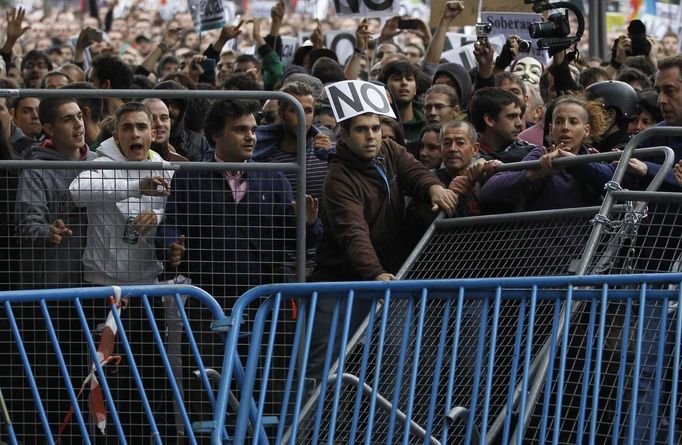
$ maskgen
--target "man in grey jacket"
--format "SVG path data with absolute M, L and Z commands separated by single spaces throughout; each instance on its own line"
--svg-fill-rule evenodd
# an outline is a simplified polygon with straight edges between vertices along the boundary
M 69 195 L 69 185 L 79 172 L 78 165 L 65 169 L 38 168 L 24 170 L 19 179 L 15 213 L 18 232 L 22 248 L 22 288 L 49 288 L 78 286 L 81 282 L 80 261 L 85 242 L 86 215 L 84 211 L 76 207 Z M 81 111 L 74 98 L 47 98 L 40 102 L 39 116 L 48 139 L 32 147 L 32 159 L 44 161 L 76 161 L 94 159 L 94 154 L 89 151 L 84 138 L 84 126 Z

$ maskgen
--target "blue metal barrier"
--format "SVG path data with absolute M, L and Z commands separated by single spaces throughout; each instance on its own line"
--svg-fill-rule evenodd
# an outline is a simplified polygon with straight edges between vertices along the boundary
M 176 406 L 174 415 L 181 417 L 183 436 L 187 443 L 197 444 L 196 430 L 213 429 L 211 419 L 216 400 L 201 351 L 203 345 L 196 341 L 187 307 L 180 298 L 188 298 L 203 311 L 207 311 L 206 330 L 215 334 L 220 345 L 224 345 L 225 334 L 215 327 L 228 325 L 230 320 L 213 297 L 193 286 L 133 286 L 0 292 L 0 303 L 5 309 L 4 318 L 11 330 L 16 350 L 2 350 L 7 368 L 10 356 L 17 353 L 27 382 L 26 397 L 32 397 L 39 423 L 28 422 L 21 393 L 13 398 L 9 393 L 11 383 L 3 382 L 0 396 L 3 433 L 11 443 L 45 442 L 96 443 L 102 436 L 84 414 L 87 409 L 93 417 L 92 398 L 89 404 L 79 399 L 78 387 L 94 390 L 85 383 L 94 379 L 99 383 L 106 408 L 103 421 L 114 423 L 108 436 L 115 435 L 120 444 L 152 441 L 158 444 L 171 439 L 161 431 L 158 408 L 151 399 L 159 398 L 157 385 L 169 393 L 168 400 Z M 115 389 L 111 387 L 102 354 L 97 344 L 95 324 L 102 321 L 89 318 L 85 306 L 95 304 L 106 310 L 106 304 L 117 329 L 115 344 L 122 358 L 122 366 L 128 366 L 131 381 L 125 389 L 139 397 L 139 415 L 126 411 L 129 421 L 144 425 L 144 437 L 133 435 L 120 418 L 122 411 Z M 201 387 L 191 397 L 172 368 L 164 335 L 168 327 L 154 313 L 154 301 L 159 301 L 160 297 L 172 299 L 179 313 L 193 369 L 197 369 Z M 149 359 L 136 354 L 130 344 L 140 341 L 140 331 L 127 331 L 125 323 L 132 315 L 129 309 L 119 310 L 122 301 L 136 308 L 141 320 L 140 324 L 154 347 L 163 370 L 151 377 L 141 375 L 141 361 Z M 68 314 L 75 313 L 71 318 L 80 329 L 80 337 L 86 345 L 79 360 L 69 361 L 75 354 L 62 351 L 68 342 L 59 339 L 66 334 L 55 325 Z M 54 384 L 40 385 L 33 376 L 36 371 L 46 373 L 43 357 L 47 351 L 39 348 L 38 343 L 50 343 L 56 362 L 51 377 L 63 380 L 63 393 L 58 396 L 61 402 L 55 405 Z M 190 411 L 190 403 L 209 402 L 212 410 L 203 414 Z M 72 413 L 77 430 L 71 430 L 69 438 L 63 431 L 70 422 Z M 71 374 L 82 370 L 84 362 L 89 376 L 84 380 Z M 242 382 L 241 364 L 236 363 L 237 381 Z M 221 427 L 217 436 L 222 440 L 228 438 L 225 428 Z M 59 407 L 59 411 L 47 409 L 48 402 Z M 22 332 L 22 324 L 30 327 L 30 332 Z M 221 357 L 214 366 L 219 367 L 222 362 L 222 346 Z M 51 315 L 49 307 L 52 305 L 56 307 Z M 50 397 L 44 397 L 48 391 L 53 391 Z M 26 344 L 26 334 L 32 339 Z M 62 424 L 54 420 L 63 418 Z M 23 417 L 18 422 L 15 416 Z
M 316 283 L 262 286 L 244 294 L 232 309 L 232 327 L 227 338 L 221 382 L 217 397 L 212 443 L 221 443 L 221 430 L 227 426 L 234 443 L 384 443 L 423 444 L 467 443 L 524 443 L 531 406 L 528 389 L 534 379 L 542 379 L 547 389 L 538 404 L 543 415 L 537 424 L 539 443 L 655 443 L 658 436 L 668 444 L 681 443 L 676 430 L 681 322 L 677 309 L 682 303 L 682 274 L 633 275 L 340 283 Z M 299 311 L 286 383 L 279 405 L 278 425 L 248 431 L 249 422 L 261 426 L 266 395 L 271 391 L 269 374 L 283 301 L 296 298 Z M 617 336 L 620 349 L 615 355 L 620 374 L 617 382 L 605 381 L 603 371 L 607 338 Z M 563 393 L 576 378 L 566 379 L 568 374 L 580 373 L 582 399 L 578 407 L 565 404 Z M 540 305 L 550 307 L 551 338 L 533 335 L 539 322 L 535 313 Z M 356 344 L 361 348 L 362 363 L 358 374 L 345 372 L 346 346 Z M 247 334 L 250 346 L 242 385 L 238 381 L 237 340 Z M 623 304 L 623 328 L 614 335 L 607 320 L 609 303 Z M 240 393 L 240 408 L 234 418 L 225 412 L 230 391 Z M 604 390 L 616 389 L 619 399 L 604 417 Z M 503 385 L 503 415 L 496 417 L 492 407 L 498 385 Z M 570 313 L 587 314 L 587 328 L 576 333 Z M 492 369 L 502 363 L 508 367 L 506 382 L 494 381 Z M 404 304 L 404 319 L 389 320 L 389 307 Z M 515 329 L 513 344 L 500 344 L 499 330 Z M 585 339 L 578 360 L 570 340 L 576 335 Z M 243 314 L 259 305 L 256 317 L 242 330 Z M 362 306 L 366 317 L 357 333 L 353 327 L 353 319 Z M 325 351 L 311 349 L 318 337 L 329 337 Z M 547 357 L 547 372 L 540 373 L 536 357 Z M 318 319 L 322 308 L 330 308 L 323 330 Z M 498 361 L 498 356 L 512 352 L 510 362 Z M 564 427 L 566 422 L 578 425 L 577 429 Z M 537 352 L 545 343 L 550 350 Z M 252 403 L 257 407 L 254 422 Z M 307 378 L 319 374 L 316 382 Z M 490 428 L 500 421 L 502 428 Z M 324 359 L 316 363 L 314 355 Z

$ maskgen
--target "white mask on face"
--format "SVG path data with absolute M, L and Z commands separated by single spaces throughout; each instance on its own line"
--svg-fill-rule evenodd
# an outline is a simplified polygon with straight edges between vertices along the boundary
M 539 85 L 540 76 L 543 72 L 543 66 L 539 61 L 531 57 L 525 57 L 517 61 L 512 71 L 513 75 L 525 82 L 532 85 Z

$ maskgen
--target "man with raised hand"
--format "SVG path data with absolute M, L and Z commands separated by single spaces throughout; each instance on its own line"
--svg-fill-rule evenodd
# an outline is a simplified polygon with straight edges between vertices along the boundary
M 404 196 L 408 195 L 417 200 L 430 202 L 434 211 L 440 208 L 450 215 L 455 211 L 457 200 L 455 193 L 443 187 L 436 177 L 402 147 L 389 140 L 382 140 L 380 114 L 396 117 L 391 109 L 384 89 L 363 81 L 344 81 L 325 87 L 341 129 L 341 137 L 337 145 L 336 154 L 331 155 L 329 170 L 323 189 L 322 216 L 325 229 L 317 249 L 317 265 L 311 278 L 316 281 L 396 280 L 395 274 L 410 253 L 405 250 L 404 235 Z M 321 377 L 335 302 L 321 299 L 317 305 L 314 324 L 314 336 L 308 368 L 308 377 L 315 379 Z M 351 317 L 351 332 L 355 331 L 367 313 L 369 305 L 356 300 Z M 339 343 L 333 345 L 334 353 L 338 355 Z M 341 322 L 336 337 L 340 338 Z M 360 98 L 349 106 L 353 98 Z

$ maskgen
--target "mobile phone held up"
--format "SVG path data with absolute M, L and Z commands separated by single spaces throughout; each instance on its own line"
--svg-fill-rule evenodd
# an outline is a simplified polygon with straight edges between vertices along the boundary
M 417 29 L 419 25 L 420 20 L 416 19 L 399 19 L 398 26 L 399 29 Z
M 102 42 L 104 38 L 104 33 L 103 31 L 98 29 L 90 28 L 88 31 L 88 36 L 87 36 L 90 41 L 97 42 Z

